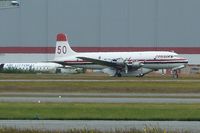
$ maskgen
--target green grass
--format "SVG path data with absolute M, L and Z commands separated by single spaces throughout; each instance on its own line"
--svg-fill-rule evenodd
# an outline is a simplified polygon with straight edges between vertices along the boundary
M 120 79 L 121 80 L 127 80 L 135 79 L 133 80 L 150 79 L 172 79 L 172 75 L 166 75 L 156 74 L 152 73 L 148 74 L 141 78 L 133 77 L 120 77 L 122 78 L 115 77 L 111 77 L 106 74 L 98 73 L 92 73 L 74 74 L 46 74 L 42 73 L 37 74 L 23 73 L 19 73 L 15 74 L 11 73 L 0 73 L 0 79 L 90 79 L 105 80 L 109 79 L 116 80 Z M 194 74 L 188 75 L 180 74 L 179 79 L 200 79 L 200 74 Z
M 92 93 L 125 93 L 200 93 L 200 82 L 192 82 L 194 81 L 186 82 L 176 81 L 175 83 L 174 81 L 168 82 L 156 82 L 158 81 L 146 82 L 141 81 L 133 82 L 124 81 L 122 82 L 89 82 L 91 81 L 85 82 L 75 82 L 71 81 L 73 82 L 1 82 L 0 85 L 0 92 L 80 92 L 87 93 L 91 92 Z
M 137 103 L 131 104 L 119 104 L 87 103 L 0 103 L 0 119 L 43 119 L 74 120 L 196 120 L 200 120 L 200 104 L 157 104 L 151 103 L 147 104 L 143 103 L 141 104 Z
M 184 79 L 200 79 L 200 75 L 189 75 L 181 77 L 177 80 L 169 82 L 160 82 L 154 81 L 148 82 L 144 82 L 144 80 L 161 79 L 165 80 L 166 79 L 172 79 L 171 76 L 153 75 L 147 75 L 143 78 L 129 77 L 123 77 L 119 78 L 115 77 L 110 77 L 104 74 L 94 74 L 96 73 L 82 74 L 65 75 L 55 74 L 10 74 L 0 73 L 0 79 L 38 79 L 36 80 L 45 79 L 49 79 L 53 80 L 60 79 L 68 79 L 72 80 L 75 79 L 98 80 L 124 80 L 121 82 L 118 81 L 114 82 L 59 82 L 0 82 L 0 92 L 59 92 L 64 92 L 68 93 L 68 92 L 101 93 L 156 93 L 200 93 L 200 82 L 183 82 Z M 125 80 L 137 80 L 131 83 Z

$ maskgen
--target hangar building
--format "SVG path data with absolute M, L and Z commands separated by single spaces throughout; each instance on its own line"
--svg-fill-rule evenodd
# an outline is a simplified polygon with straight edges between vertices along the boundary
M 56 34 L 62 32 L 66 33 L 69 37 L 69 41 L 72 47 L 75 51 L 128 51 L 167 50 L 174 51 L 189 59 L 189 64 L 200 64 L 200 7 L 200 0 L 19 0 L 15 1 L 9 0 L 0 0 L 0 63 L 15 62 L 34 62 L 52 60 L 54 55 Z

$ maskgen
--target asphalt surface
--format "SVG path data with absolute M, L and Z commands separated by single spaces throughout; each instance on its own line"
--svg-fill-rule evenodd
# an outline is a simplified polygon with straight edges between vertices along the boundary
M 41 96 L 42 97 L 57 97 L 61 96 L 66 97 L 163 97 L 182 97 L 187 98 L 192 97 L 196 97 L 200 98 L 200 94 L 196 93 L 81 93 L 83 92 L 79 93 L 60 93 L 42 92 L 9 92 L 0 92 L 0 96 L 9 96 L 13 97 L 14 96 L 18 96 L 22 97 L 24 96 L 29 97 L 27 96 L 37 97 Z
M 103 131 L 108 131 L 118 129 L 128 129 L 135 128 L 140 130 L 144 130 L 145 127 L 158 127 L 162 129 L 166 129 L 167 131 L 172 130 L 179 130 L 179 132 L 184 131 L 188 131 L 196 133 L 200 133 L 200 122 L 194 121 L 145 121 L 103 121 L 89 120 L 91 121 L 85 120 L 64 120 L 66 121 L 58 120 L 0 120 L 0 126 L 3 127 L 10 127 L 22 129 L 31 129 L 50 130 L 67 130 L 76 128 L 77 129 L 97 129 Z
M 200 99 L 198 98 L 123 98 L 125 97 L 119 98 L 110 98 L 92 97 L 0 97 L 0 102 L 39 102 L 37 103 L 46 102 L 51 102 L 60 103 L 58 102 L 67 103 L 104 103 L 200 103 Z

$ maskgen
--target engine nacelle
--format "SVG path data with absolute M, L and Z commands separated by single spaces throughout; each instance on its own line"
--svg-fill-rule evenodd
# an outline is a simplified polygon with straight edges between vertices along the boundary
M 121 58 L 117 58 L 119 59 L 113 59 L 112 62 L 117 64 L 118 65 L 122 65 L 123 67 L 124 63 L 124 60 Z
M 127 66 L 134 68 L 139 68 L 143 66 L 144 64 L 142 62 L 136 61 L 127 61 L 125 62 Z

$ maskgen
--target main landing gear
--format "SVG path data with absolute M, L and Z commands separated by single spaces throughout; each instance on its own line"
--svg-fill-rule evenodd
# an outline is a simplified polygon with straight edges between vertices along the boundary
M 139 77 L 140 78 L 144 76 L 144 74 L 140 73 L 142 74 L 140 74 L 135 77 Z
M 116 70 L 115 77 L 122 77 L 121 70 Z

